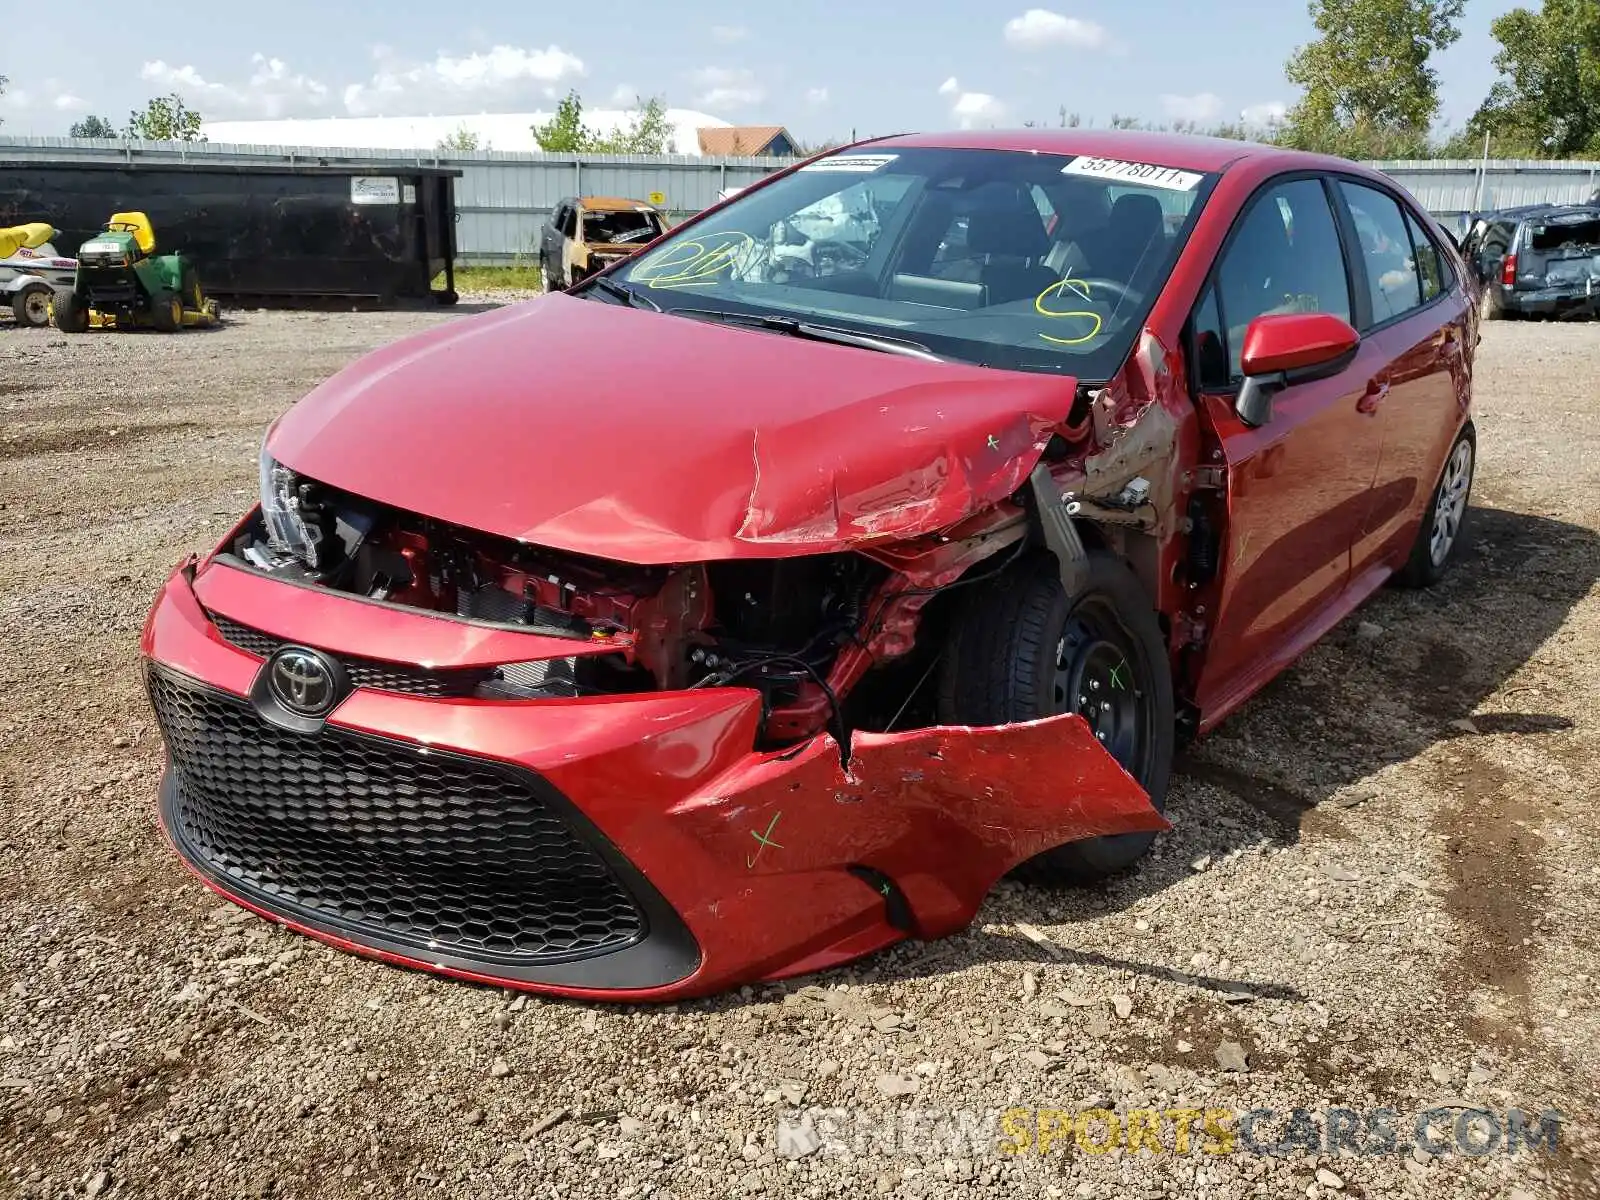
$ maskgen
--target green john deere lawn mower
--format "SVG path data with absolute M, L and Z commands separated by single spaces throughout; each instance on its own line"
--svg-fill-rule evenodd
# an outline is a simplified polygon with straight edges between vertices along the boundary
M 203 295 L 194 265 L 182 254 L 155 255 L 156 241 L 150 221 L 143 212 L 114 213 L 103 232 L 82 244 L 78 251 L 75 281 L 70 289 L 57 290 L 53 304 L 55 324 L 62 333 L 82 333 L 92 328 L 141 329 L 175 332 L 186 327 L 210 327 L 221 321 L 217 304 Z

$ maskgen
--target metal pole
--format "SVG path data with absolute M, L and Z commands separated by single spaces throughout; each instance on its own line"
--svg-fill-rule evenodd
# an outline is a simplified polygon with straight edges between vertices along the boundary
M 1490 145 L 1490 132 L 1486 129 L 1484 141 L 1484 148 L 1481 162 L 1477 193 L 1474 207 L 1476 212 L 1481 212 L 1484 208 Z

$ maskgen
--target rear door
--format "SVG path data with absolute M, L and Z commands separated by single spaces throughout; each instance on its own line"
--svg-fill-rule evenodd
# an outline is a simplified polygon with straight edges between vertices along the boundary
M 1565 296 L 1592 298 L 1600 278 L 1600 210 L 1556 210 L 1541 220 L 1530 220 L 1527 224 L 1526 245 L 1518 258 L 1518 280 L 1525 288 L 1558 290 Z
M 1353 265 L 1359 296 L 1364 292 L 1367 303 L 1358 305 L 1364 350 L 1375 357 L 1367 403 L 1381 417 L 1383 439 L 1368 510 L 1353 549 L 1352 573 L 1393 569 L 1403 562 L 1457 426 L 1467 391 L 1468 302 L 1448 270 L 1448 263 L 1407 202 L 1391 191 L 1365 181 L 1341 179 L 1336 190 L 1360 252 Z
M 1381 418 L 1362 410 L 1372 356 L 1364 351 L 1349 370 L 1332 377 L 1291 387 L 1275 396 L 1272 420 L 1255 430 L 1240 422 L 1232 406 L 1242 380 L 1240 361 L 1245 331 L 1257 316 L 1290 311 L 1323 311 L 1353 323 L 1356 317 L 1343 240 L 1325 179 L 1305 175 L 1273 181 L 1255 195 L 1231 233 L 1192 320 L 1203 415 L 1221 442 L 1227 471 L 1227 535 L 1219 564 L 1221 591 L 1194 697 L 1203 711 L 1223 711 L 1259 686 L 1334 619 L 1350 579 L 1350 552 L 1365 515 L 1381 442 Z

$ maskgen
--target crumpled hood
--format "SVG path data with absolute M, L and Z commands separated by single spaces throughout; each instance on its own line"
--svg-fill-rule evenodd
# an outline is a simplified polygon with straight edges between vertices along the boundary
M 445 324 L 367 355 L 321 385 L 281 418 L 268 439 L 271 454 L 303 475 L 379 502 L 478 530 L 581 553 L 642 564 L 837 552 L 875 540 L 933 533 L 1012 493 L 1027 479 L 1055 425 L 1067 417 L 1077 384 L 1070 378 L 940 364 L 557 295 Z

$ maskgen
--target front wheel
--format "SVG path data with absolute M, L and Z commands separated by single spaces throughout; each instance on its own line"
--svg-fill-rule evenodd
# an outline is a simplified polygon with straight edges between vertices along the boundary
M 56 293 L 52 307 L 56 327 L 61 333 L 78 334 L 86 332 L 89 327 L 89 310 L 74 290 L 64 289 Z
M 1164 808 L 1176 738 L 1174 694 L 1166 647 L 1152 604 L 1129 567 L 1113 554 L 1097 550 L 1089 553 L 1089 582 L 1079 596 L 1067 597 L 1053 556 L 1039 554 L 979 589 L 955 619 L 952 643 L 941 661 L 940 722 L 962 725 L 994 725 L 1038 719 L 1070 712 L 1080 714 L 1110 755 L 1141 785 L 1158 811 Z M 1085 839 L 1048 850 L 1022 866 L 1020 873 L 1042 882 L 1094 882 L 1128 868 L 1148 851 L 1156 836 L 1151 832 Z
M 1432 586 L 1445 574 L 1462 539 L 1475 472 L 1475 430 L 1470 423 L 1464 427 L 1453 445 L 1421 523 L 1407 563 L 1396 576 L 1396 581 L 1403 587 L 1420 588 Z
M 15 318 L 19 325 L 31 328 L 45 328 L 50 322 L 52 290 L 45 282 L 28 283 L 13 295 L 12 305 Z
M 176 295 L 164 300 L 158 299 L 153 302 L 152 316 L 154 327 L 159 331 L 165 333 L 177 332 L 182 327 L 183 311 L 181 299 Z

